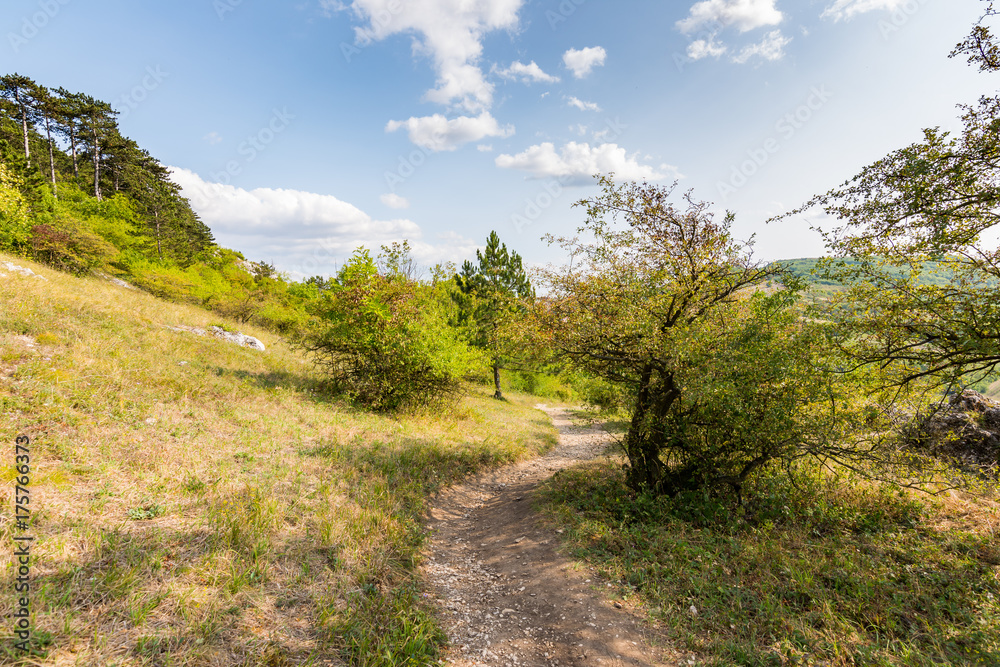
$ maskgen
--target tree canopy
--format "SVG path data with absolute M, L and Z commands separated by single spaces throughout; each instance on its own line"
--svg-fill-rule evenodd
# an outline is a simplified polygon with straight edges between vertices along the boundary
M 622 387 L 629 424 L 622 444 L 628 459 L 628 481 L 633 488 L 670 494 L 727 484 L 739 494 L 743 482 L 765 465 L 806 455 L 831 456 L 843 451 L 844 436 L 857 424 L 849 407 L 857 405 L 841 376 L 824 369 L 822 328 L 802 321 L 793 309 L 797 289 L 771 282 L 783 276 L 780 266 L 754 260 L 750 244 L 731 236 L 732 213 L 718 221 L 707 204 L 687 193 L 681 206 L 672 202 L 673 188 L 637 183 L 616 184 L 611 177 L 601 177 L 602 195 L 577 203 L 588 212 L 578 238 L 551 238 L 573 257 L 571 265 L 542 273 L 549 296 L 538 303 L 537 313 L 553 347 L 579 367 Z
M 822 304 L 817 316 L 840 323 L 838 346 L 860 364 L 894 365 L 900 372 L 893 377 L 901 386 L 932 378 L 938 386 L 963 385 L 991 372 L 1000 361 L 1000 250 L 987 234 L 1000 220 L 1000 95 L 985 95 L 975 104 L 960 106 L 962 130 L 954 136 L 935 127 L 924 130 L 922 140 L 897 150 L 870 165 L 844 184 L 808 201 L 788 216 L 816 207 L 840 221 L 838 227 L 823 231 L 832 258 L 824 263 L 825 276 L 852 287 Z M 950 55 L 967 58 L 970 64 L 989 74 L 1000 70 L 999 51 L 988 22 L 997 15 L 991 2 L 981 20 Z M 927 267 L 932 265 L 938 280 L 926 281 Z

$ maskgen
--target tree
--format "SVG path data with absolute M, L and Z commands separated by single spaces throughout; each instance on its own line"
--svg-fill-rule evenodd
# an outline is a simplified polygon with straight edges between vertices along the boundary
M 8 252 L 22 253 L 26 252 L 31 233 L 32 222 L 29 207 L 21 192 L 22 184 L 15 174 L 0 160 L 0 250 Z
M 448 324 L 432 288 L 407 279 L 402 274 L 382 275 L 367 250 L 359 249 L 340 271 L 332 285 L 322 291 L 312 307 L 313 322 L 299 341 L 302 347 L 313 354 L 316 361 L 328 374 L 335 388 L 356 402 L 376 410 L 388 411 L 426 407 L 457 396 L 464 378 L 481 360 Z
M 1000 222 L 1000 96 L 984 97 L 975 105 L 962 105 L 962 130 L 957 137 L 935 128 L 924 130 L 924 140 L 894 151 L 840 186 L 814 198 L 787 216 L 818 206 L 842 222 L 838 228 L 824 232 L 831 255 L 851 261 L 826 260 L 826 276 L 852 286 L 822 306 L 820 317 L 841 323 L 838 345 L 859 364 L 893 365 L 899 370 L 893 381 L 904 387 L 931 377 L 938 386 L 962 385 L 992 372 L 1000 360 L 1000 252 L 983 234 Z M 981 20 L 950 55 L 967 57 L 970 63 L 986 73 L 1000 70 L 997 44 L 985 21 L 997 15 L 991 2 Z M 932 270 L 940 278 L 933 284 L 925 279 Z
M 33 125 L 35 112 L 31 105 L 30 92 L 38 86 L 29 78 L 16 73 L 8 75 L 0 76 L 0 95 L 14 103 L 19 113 L 23 133 L 24 153 L 29 169 L 31 164 L 29 141 L 29 125 Z
M 118 113 L 113 110 L 109 104 L 86 95 L 79 96 L 82 125 L 90 139 L 90 147 L 91 159 L 94 172 L 93 188 L 95 197 L 99 202 L 103 197 L 100 185 L 102 156 L 102 147 L 106 139 L 113 131 L 117 132 L 115 117 Z
M 58 118 L 61 112 L 59 100 L 51 95 L 48 89 L 36 84 L 30 92 L 30 96 L 37 111 L 38 116 L 42 119 L 45 130 L 50 164 L 50 173 L 53 196 L 58 199 L 58 192 L 54 151 L 54 145 L 52 137 L 53 121 Z
M 381 251 L 376 260 L 379 271 L 384 275 L 399 276 L 412 281 L 419 280 L 421 271 L 416 261 L 412 255 L 412 250 L 407 239 L 401 242 L 393 242 L 389 245 L 381 245 Z
M 77 148 L 77 141 L 80 134 L 81 120 L 84 114 L 86 101 L 81 93 L 72 93 L 61 87 L 56 89 L 56 93 L 59 97 L 59 124 L 56 129 L 69 141 L 75 180 L 79 180 L 79 170 Z
M 858 422 L 861 408 L 835 372 L 824 369 L 823 325 L 801 321 L 794 311 L 795 288 L 766 288 L 782 269 L 753 260 L 750 243 L 735 241 L 729 230 L 733 215 L 718 222 L 705 204 L 686 194 L 683 209 L 671 203 L 672 188 L 632 183 L 616 185 L 610 177 L 600 177 L 603 194 L 576 204 L 587 209 L 587 221 L 578 231 L 586 238 L 548 238 L 565 248 L 573 259 L 570 266 L 542 272 L 549 296 L 535 308 L 543 331 L 550 331 L 550 344 L 579 368 L 623 388 L 629 422 L 622 444 L 628 459 L 628 481 L 634 489 L 674 494 L 687 490 L 727 485 L 739 494 L 746 479 L 766 465 L 807 455 L 836 456 L 847 452 L 845 436 Z
M 521 257 L 515 252 L 509 252 L 495 231 L 491 231 L 487 241 L 485 252 L 477 251 L 477 265 L 467 260 L 455 279 L 464 298 L 461 303 L 463 318 L 471 324 L 474 331 L 473 343 L 489 355 L 495 389 L 494 398 L 502 400 L 500 372 L 510 354 L 510 340 L 505 329 L 512 319 L 525 310 L 524 301 L 534 299 L 534 292 L 524 270 Z

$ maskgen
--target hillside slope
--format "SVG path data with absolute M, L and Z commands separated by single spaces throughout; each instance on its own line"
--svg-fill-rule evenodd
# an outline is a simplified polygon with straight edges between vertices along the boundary
M 428 494 L 476 469 L 533 456 L 554 444 L 553 428 L 526 396 L 501 404 L 478 390 L 446 414 L 393 418 L 362 413 L 326 397 L 309 362 L 268 331 L 242 328 L 266 344 L 266 353 L 166 328 L 177 325 L 238 327 L 209 312 L 167 302 L 92 278 L 75 278 L 20 259 L 0 256 L 44 276 L 46 280 L 9 273 L 0 280 L 0 400 L 6 460 L 0 460 L 0 537 L 6 546 L 0 559 L 3 590 L 14 590 L 13 509 L 16 478 L 13 438 L 22 432 L 31 438 L 30 535 L 35 538 L 31 568 L 32 658 L 4 646 L 3 664 L 161 665 L 188 664 L 399 664 L 431 661 L 442 635 L 421 608 L 411 569 L 423 536 L 419 521 Z M 11 617 L 13 599 L 0 596 L 0 616 Z

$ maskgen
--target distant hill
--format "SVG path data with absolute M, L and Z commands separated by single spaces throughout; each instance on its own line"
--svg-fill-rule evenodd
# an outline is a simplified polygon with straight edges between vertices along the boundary
M 842 286 L 842 283 L 819 276 L 815 273 L 821 258 L 796 258 L 798 259 L 779 260 L 773 263 L 781 265 L 794 275 L 803 279 L 811 284 L 829 286 Z M 954 281 L 954 273 L 942 263 L 936 262 L 927 262 L 923 273 L 918 281 L 918 284 L 927 285 L 947 285 Z M 851 260 L 845 260 L 850 264 L 857 263 Z M 983 284 L 989 284 L 985 280 Z

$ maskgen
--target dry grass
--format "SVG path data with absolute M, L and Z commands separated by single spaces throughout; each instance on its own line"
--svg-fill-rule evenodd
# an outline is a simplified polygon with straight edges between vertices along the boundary
M 358 412 L 323 395 L 310 363 L 269 332 L 238 327 L 268 345 L 265 353 L 166 329 L 166 325 L 235 325 L 199 309 L 168 303 L 94 279 L 76 279 L 14 258 L 49 280 L 12 276 L 0 280 L 0 411 L 9 460 L 0 460 L 1 588 L 12 591 L 13 437 L 23 432 L 32 438 L 33 582 L 34 656 L 0 652 L 1 664 L 88 665 L 178 665 L 417 664 L 432 661 L 441 636 L 421 608 L 411 569 L 423 536 L 419 521 L 427 495 L 474 470 L 534 455 L 554 444 L 553 431 L 544 415 L 531 409 L 528 396 L 500 404 L 478 390 L 447 413 L 390 418 Z M 0 616 L 10 617 L 12 595 L 0 595 Z

